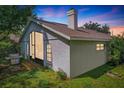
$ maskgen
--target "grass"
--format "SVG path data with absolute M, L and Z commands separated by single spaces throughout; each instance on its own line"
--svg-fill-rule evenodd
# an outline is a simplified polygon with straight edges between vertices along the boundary
M 14 87 L 21 88 L 26 87 L 35 88 L 46 87 L 44 88 L 51 87 L 72 87 L 77 88 L 84 87 L 93 88 L 97 87 L 108 88 L 117 88 L 115 87 L 123 88 L 124 86 L 124 78 L 122 79 L 113 78 L 105 74 L 109 71 L 118 73 L 124 77 L 124 65 L 120 65 L 116 67 L 112 67 L 106 64 L 93 70 L 86 73 L 78 77 L 72 79 L 62 80 L 60 78 L 57 73 L 49 69 L 42 69 L 44 68 L 39 69 L 35 69 L 31 71 L 21 72 L 16 75 L 14 75 L 5 79 L 0 81 L 0 87 L 11 87 L 16 88 Z

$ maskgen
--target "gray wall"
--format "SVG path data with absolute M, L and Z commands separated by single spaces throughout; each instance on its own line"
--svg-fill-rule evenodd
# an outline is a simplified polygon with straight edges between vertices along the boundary
M 53 61 L 52 59 L 53 65 L 52 69 L 53 68 L 56 72 L 57 71 L 60 69 L 64 71 L 67 75 L 69 78 L 70 76 L 70 47 L 66 42 L 65 44 L 64 40 L 65 39 L 61 40 L 63 38 L 59 39 L 61 38 L 58 39 L 58 36 L 54 36 L 50 34 L 47 33 L 48 40 L 49 39 L 55 39 L 53 40 L 49 40 L 50 45 L 51 43 L 52 49 L 52 55 Z
M 99 43 L 106 43 L 104 42 L 85 41 L 71 41 L 70 54 L 71 61 L 70 66 L 70 72 L 71 76 L 69 77 L 74 77 L 84 73 L 97 67 L 102 65 L 106 63 L 106 47 L 105 50 L 99 51 L 96 50 L 96 44 Z

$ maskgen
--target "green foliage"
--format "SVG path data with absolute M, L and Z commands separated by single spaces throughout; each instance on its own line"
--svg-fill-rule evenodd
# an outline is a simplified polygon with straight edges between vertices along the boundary
M 120 65 L 115 67 L 111 66 L 110 66 L 106 64 L 86 73 L 85 74 L 75 78 L 71 79 L 62 80 L 55 77 L 58 77 L 58 74 L 55 72 L 51 70 L 46 70 L 48 71 L 41 69 L 37 69 L 37 70 L 21 72 L 16 75 L 14 75 L 4 79 L 5 80 L 0 80 L 0 87 L 6 87 L 11 88 L 9 87 L 24 88 L 32 88 L 36 87 L 37 88 L 42 87 L 46 88 L 51 87 L 64 87 L 62 88 L 69 87 L 79 88 L 82 87 L 97 87 L 106 88 L 110 87 L 110 88 L 114 87 L 118 87 L 123 88 L 124 86 L 124 78 L 120 79 L 116 78 L 113 78 L 105 74 L 109 71 L 111 71 L 113 73 L 117 73 L 123 77 L 124 77 L 124 65 Z
M 100 23 L 90 21 L 89 23 L 86 23 L 81 27 L 87 29 L 95 30 L 99 32 L 108 33 L 110 33 L 109 28 L 110 27 L 106 24 L 104 25 L 98 24 Z
M 0 6 L 0 31 L 3 32 L 9 33 L 13 32 L 14 33 L 21 32 L 21 31 L 24 27 L 25 26 L 27 21 L 27 17 L 32 16 L 36 16 L 32 13 L 34 6 L 16 6 L 12 5 L 14 6 Z
M 52 85 L 51 84 L 48 80 L 40 80 L 38 86 L 39 87 L 44 88 L 48 88 Z
M 109 45 L 110 49 L 109 47 L 109 54 L 111 59 L 111 63 L 112 61 L 113 65 L 117 65 L 123 62 L 124 60 L 124 36 L 123 35 L 121 36 L 112 36 L 112 38 Z
M 7 61 L 6 62 L 5 57 L 7 57 L 9 53 L 11 53 L 13 50 L 13 46 L 10 42 L 6 42 L 2 41 L 0 43 L 0 63 L 6 63 Z
M 6 57 L 8 57 L 10 53 L 19 53 L 20 47 L 20 45 L 15 43 L 11 42 L 8 37 L 4 37 L 6 38 L 0 40 L 0 65 L 2 62 L 2 64 L 6 63 L 4 64 L 8 63 L 8 60 L 6 60 Z M 5 34 L 6 33 L 2 34 L 5 35 Z
M 59 71 L 57 72 L 61 80 L 66 80 L 67 78 L 67 77 L 66 73 L 62 71 Z

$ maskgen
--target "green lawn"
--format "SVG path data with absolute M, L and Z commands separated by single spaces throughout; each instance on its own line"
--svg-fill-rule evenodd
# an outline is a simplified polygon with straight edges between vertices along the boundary
M 97 68 L 80 76 L 73 79 L 63 80 L 61 80 L 57 73 L 49 69 L 45 69 L 41 68 L 42 69 L 36 69 L 31 71 L 21 72 L 16 75 L 12 76 L 0 81 L 0 87 L 31 87 L 62 87 L 93 87 L 93 88 L 98 87 L 102 87 L 106 88 L 111 87 L 124 87 L 124 78 L 122 79 L 114 78 L 106 75 L 106 72 L 110 71 L 116 73 L 120 74 L 123 78 L 124 76 L 124 65 L 121 65 L 116 67 L 112 67 L 108 65 L 104 65 L 102 66 Z

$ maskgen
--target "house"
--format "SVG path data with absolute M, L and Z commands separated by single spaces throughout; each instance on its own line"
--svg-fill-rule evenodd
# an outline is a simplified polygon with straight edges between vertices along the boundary
M 31 18 L 30 17 L 27 25 L 25 28 L 24 32 L 20 41 L 21 43 L 21 54 L 27 59 L 32 59 L 39 60 L 43 65 L 51 68 L 56 71 L 58 71 L 60 70 L 66 73 L 68 78 L 69 77 L 72 78 L 84 73 L 95 68 L 104 64 L 107 62 L 107 44 L 110 39 L 110 34 L 107 34 L 91 30 L 83 29 L 78 27 L 77 20 L 77 14 L 76 10 L 72 9 L 67 12 L 68 20 L 68 25 L 64 24 L 52 22 L 44 21 L 46 20 L 40 20 Z

